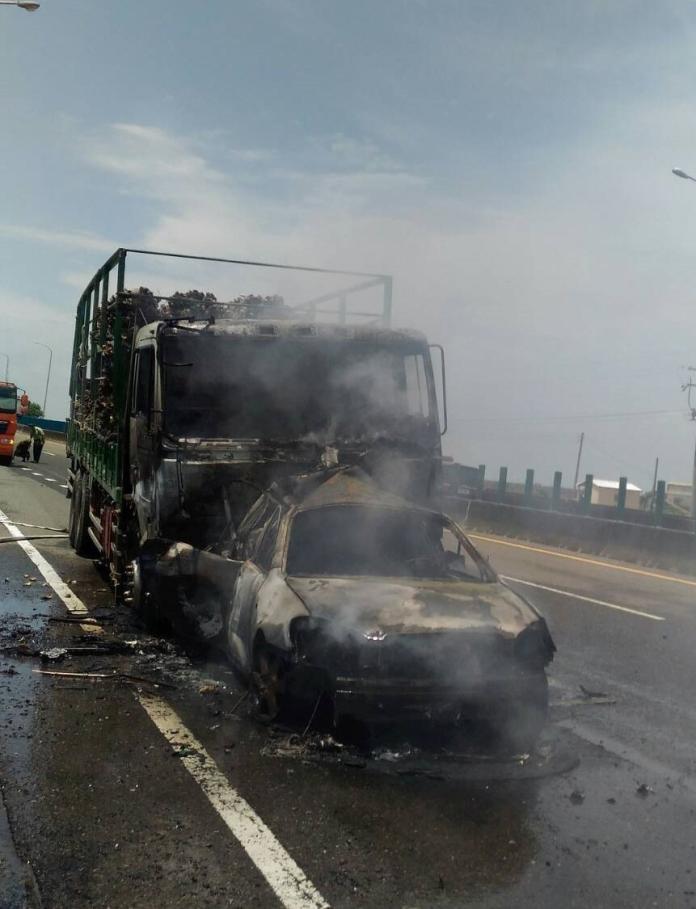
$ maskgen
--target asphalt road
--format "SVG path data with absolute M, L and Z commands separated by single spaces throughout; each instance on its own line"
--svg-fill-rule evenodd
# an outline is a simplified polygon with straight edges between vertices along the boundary
M 695 906 L 696 713 L 694 651 L 696 644 L 696 581 L 535 546 L 476 536 L 475 542 L 504 577 L 544 612 L 559 649 L 550 673 L 553 711 L 538 754 L 523 762 L 452 759 L 394 744 L 381 760 L 364 762 L 352 754 L 305 750 L 282 732 L 255 723 L 233 675 L 215 658 L 169 652 L 132 623 L 130 615 L 112 612 L 107 584 L 92 564 L 73 555 L 65 539 L 35 541 L 32 548 L 0 543 L 0 646 L 86 646 L 135 639 L 134 653 L 74 655 L 54 664 L 7 650 L 0 655 L 0 780 L 6 813 L 0 808 L 0 908 L 41 905 L 58 909 L 166 907 L 418 907 Z M 57 443 L 48 442 L 40 464 L 0 469 L 0 535 L 54 533 L 24 524 L 60 529 L 66 526 L 65 463 Z M 106 680 L 40 674 L 35 670 L 107 674 Z

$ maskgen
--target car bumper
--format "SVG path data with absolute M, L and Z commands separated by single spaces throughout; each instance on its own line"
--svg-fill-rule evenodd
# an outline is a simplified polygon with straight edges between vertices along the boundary
M 450 719 L 463 715 L 474 717 L 498 709 L 503 705 L 534 698 L 538 690 L 538 676 L 517 671 L 491 678 L 481 677 L 464 682 L 460 680 L 450 683 L 441 680 L 400 677 L 390 678 L 333 674 L 315 667 L 306 666 L 300 668 L 293 687 L 303 689 L 306 695 L 323 690 L 333 699 L 335 716 L 348 715 L 376 722 L 413 719 Z

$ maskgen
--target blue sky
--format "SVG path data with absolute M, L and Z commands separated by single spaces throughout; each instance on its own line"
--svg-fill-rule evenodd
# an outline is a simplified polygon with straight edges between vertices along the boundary
M 696 8 L 692 2 L 507 2 L 276 0 L 194 2 L 45 0 L 36 14 L 0 6 L 0 159 L 3 163 L 0 215 L 0 350 L 10 353 L 13 376 L 41 400 L 46 353 L 31 340 L 51 344 L 55 351 L 48 415 L 64 415 L 74 306 L 80 289 L 113 247 L 128 245 L 394 272 L 396 321 L 422 329 L 447 346 L 451 427 L 447 450 L 467 463 L 507 464 L 514 477 L 534 465 L 543 481 L 557 468 L 572 473 L 578 433 L 586 432 L 585 469 L 648 486 L 656 455 L 666 479 L 688 478 L 694 432 L 679 388 L 684 366 L 695 361 L 696 186 L 670 176 L 672 165 L 696 170 Z M 134 276 L 152 286 L 210 279 L 198 269 L 163 274 L 157 266 Z

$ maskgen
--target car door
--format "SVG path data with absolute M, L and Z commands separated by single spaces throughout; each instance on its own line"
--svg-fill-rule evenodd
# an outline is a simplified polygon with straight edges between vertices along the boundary
M 238 556 L 243 559 L 235 589 L 227 624 L 227 639 L 229 655 L 236 666 L 246 674 L 252 670 L 253 645 L 256 632 L 256 602 L 259 589 L 266 579 L 270 567 L 273 545 L 277 534 L 280 510 L 270 497 L 265 497 L 264 502 L 254 509 L 255 517 L 250 523 L 244 522 L 240 526 L 240 537 L 238 541 Z

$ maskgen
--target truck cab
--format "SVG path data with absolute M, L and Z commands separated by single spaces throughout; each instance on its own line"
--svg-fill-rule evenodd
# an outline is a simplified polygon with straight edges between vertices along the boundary
M 420 501 L 432 501 L 439 484 L 441 465 L 440 422 L 429 347 L 423 334 L 371 326 L 339 326 L 276 318 L 149 324 L 139 330 L 135 340 L 129 399 L 128 479 L 142 542 L 159 538 L 177 539 L 198 546 L 211 545 L 214 536 L 239 519 L 260 491 L 281 476 L 306 472 L 324 464 L 360 464 L 384 488 Z

